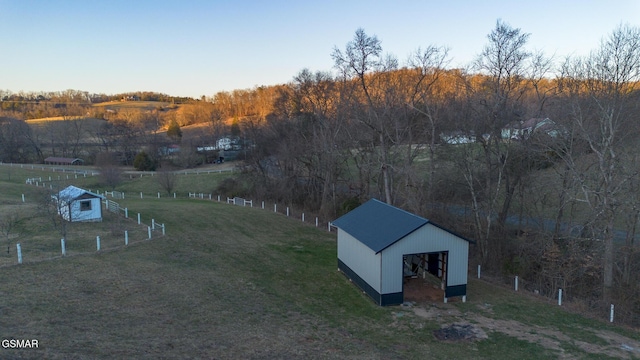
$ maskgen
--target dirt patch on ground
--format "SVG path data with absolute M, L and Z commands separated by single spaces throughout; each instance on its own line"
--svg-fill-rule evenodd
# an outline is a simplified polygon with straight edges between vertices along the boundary
M 435 338 L 446 342 L 467 341 L 480 341 L 488 337 L 487 333 L 498 332 L 522 340 L 537 344 L 546 348 L 554 350 L 560 354 L 558 358 L 569 359 L 574 357 L 565 353 L 561 343 L 570 343 L 586 353 L 624 359 L 634 359 L 640 357 L 640 342 L 606 330 L 594 332 L 595 335 L 604 340 L 605 344 L 596 344 L 575 340 L 557 330 L 526 324 L 512 320 L 501 320 L 489 318 L 476 313 L 470 313 L 462 314 L 454 305 L 450 304 L 427 302 L 417 302 L 413 303 L 405 303 L 404 307 L 411 311 L 407 313 L 417 317 L 440 323 L 442 328 L 434 331 Z M 485 311 L 489 304 L 479 304 L 478 307 Z
M 489 338 L 482 328 L 468 323 L 455 323 L 448 325 L 444 325 L 439 329 L 435 330 L 433 333 L 438 340 L 445 341 L 471 341 Z
M 431 279 L 423 279 L 418 277 L 416 278 L 404 278 L 404 297 L 405 301 L 411 301 L 419 303 L 426 302 L 444 302 L 444 290 L 440 289 L 440 284 Z

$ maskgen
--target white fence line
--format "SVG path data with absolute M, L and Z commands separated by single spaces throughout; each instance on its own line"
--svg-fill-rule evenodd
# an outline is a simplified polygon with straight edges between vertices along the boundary
M 128 208 L 123 208 L 117 202 L 105 198 L 101 203 L 105 206 L 106 210 L 115 214 L 125 216 L 123 217 L 128 218 Z M 49 257 L 41 258 L 40 256 L 36 256 L 37 260 L 34 261 L 47 261 L 66 257 L 68 254 L 68 245 L 63 237 L 60 241 L 61 257 Z M 46 187 L 46 183 L 40 183 L 41 177 L 28 178 L 25 182 L 27 184 Z M 166 235 L 166 223 L 159 223 L 152 219 L 154 226 L 154 230 L 161 231 L 162 235 Z M 20 243 L 16 243 L 18 259 L 18 264 L 23 264 L 23 248 Z M 104 191 L 103 195 L 124 199 L 125 193 L 113 191 L 114 192 Z M 96 251 L 102 250 L 103 248 L 100 236 L 99 234 L 96 238 Z M 128 246 L 130 242 L 128 230 L 124 230 L 124 246 Z M 138 225 L 144 225 L 141 221 L 141 214 L 138 212 Z M 82 251 L 74 255 L 90 254 L 92 252 Z M 122 246 L 110 247 L 108 248 L 113 249 L 119 248 Z M 25 197 L 22 193 L 22 202 L 25 202 Z M 151 232 L 149 232 L 148 239 L 151 239 Z M 100 190 L 96 190 L 96 194 L 100 194 Z M 152 227 L 147 226 L 149 230 Z M 159 228 L 156 230 L 155 227 Z
M 214 195 L 210 193 L 194 192 L 187 192 L 187 198 L 194 199 L 222 202 L 222 198 L 221 195 Z M 253 208 L 254 200 L 237 197 L 226 197 L 226 203 L 240 206 Z M 301 212 L 295 217 L 305 223 L 309 223 L 319 228 L 322 222 L 317 216 L 309 218 L 305 212 Z M 128 198 L 133 199 L 139 198 L 142 199 L 152 197 L 156 198 L 159 193 L 147 194 L 140 192 L 138 197 L 138 195 Z M 283 208 L 286 210 L 282 214 L 288 217 L 294 216 L 292 209 L 287 206 L 279 208 Z M 268 209 L 267 202 L 263 201 L 258 201 L 256 209 Z M 171 199 L 181 198 L 178 193 L 175 192 L 170 196 L 165 197 Z M 277 202 L 273 202 L 273 212 L 279 213 Z M 331 232 L 332 227 L 330 222 L 327 222 L 327 231 Z M 122 198 L 126 197 L 124 192 L 121 193 Z M 106 195 L 111 195 L 111 192 L 105 192 Z M 138 214 L 138 220 L 140 224 L 140 214 Z M 155 230 L 152 223 L 151 229 Z M 127 209 L 119 209 L 123 212 Z
M 201 192 L 188 192 L 187 197 L 189 198 L 214 201 L 215 198 L 219 202 L 221 202 L 221 195 L 214 195 L 210 193 L 206 194 Z M 227 204 L 232 204 L 246 207 L 247 206 L 253 208 L 253 199 L 249 200 L 238 197 L 231 198 L 227 197 Z M 128 213 L 126 208 L 124 209 L 120 208 L 118 204 L 110 200 L 105 200 L 107 210 L 113 211 L 114 213 L 121 212 L 128 218 Z M 111 191 L 106 191 L 102 194 L 116 198 L 123 199 L 126 197 L 125 192 Z M 40 185 L 41 177 L 27 179 L 26 183 L 38 186 Z M 304 224 L 307 222 L 305 213 L 301 211 L 300 218 Z M 157 192 L 152 195 L 147 194 L 147 197 L 161 198 L 160 192 Z M 285 214 L 287 217 L 291 216 L 291 210 L 289 207 L 285 207 L 286 211 Z M 315 226 L 319 228 L 320 222 L 318 217 L 315 217 Z M 265 201 L 261 201 L 259 209 L 265 209 Z M 139 192 L 139 198 L 144 200 L 145 196 L 144 192 Z M 174 192 L 173 197 L 168 196 L 166 197 L 176 199 L 180 197 Z M 274 203 L 274 212 L 278 212 L 278 208 L 277 203 Z M 327 230 L 331 232 L 331 225 L 329 221 L 327 224 Z M 140 214 L 138 214 L 138 224 L 141 224 L 140 218 Z M 129 198 L 135 199 L 138 196 L 134 196 Z M 110 210 L 117 207 L 117 211 Z M 99 194 L 99 189 L 95 192 Z M 228 172 L 232 170 L 224 170 Z M 205 173 L 204 171 L 198 173 Z M 209 173 L 213 171 L 208 171 Z

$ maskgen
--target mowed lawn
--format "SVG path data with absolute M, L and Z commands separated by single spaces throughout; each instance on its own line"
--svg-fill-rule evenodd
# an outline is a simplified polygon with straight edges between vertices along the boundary
M 0 349 L 0 359 L 24 358 L 35 359 L 245 359 L 336 358 L 364 359 L 431 358 L 439 359 L 588 358 L 616 358 L 618 354 L 638 355 L 633 352 L 588 352 L 580 344 L 592 343 L 603 348 L 620 346 L 599 337 L 602 330 L 625 337 L 632 348 L 640 338 L 636 332 L 570 314 L 551 304 L 478 281 L 471 282 L 468 303 L 425 304 L 408 307 L 378 307 L 337 270 L 335 233 L 269 211 L 195 199 L 123 199 L 120 204 L 166 224 L 167 235 L 102 251 L 0 268 L 0 330 L 2 339 L 38 339 L 38 349 Z M 444 342 L 435 339 L 432 332 L 443 325 L 467 320 L 483 325 L 488 337 L 480 341 Z M 11 196 L 0 202 L 0 206 L 13 205 L 27 185 L 20 184 L 22 173 L 15 170 L 10 181 L 0 173 L 0 188 Z M 532 336 L 528 339 L 517 334 L 529 328 Z M 499 327 L 515 328 L 512 333 L 502 332 Z

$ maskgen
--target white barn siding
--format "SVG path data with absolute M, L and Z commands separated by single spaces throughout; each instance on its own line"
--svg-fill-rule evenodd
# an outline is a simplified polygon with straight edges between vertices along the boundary
M 102 217 L 101 208 L 101 198 L 91 198 L 89 199 L 79 199 L 73 202 L 72 203 L 72 221 L 100 221 Z M 91 210 L 81 210 L 81 203 L 87 201 L 91 201 Z
M 337 247 L 338 259 L 341 261 L 364 280 L 368 284 L 379 293 L 382 293 L 380 285 L 381 277 L 380 275 L 381 253 L 376 254 L 368 247 L 343 230 L 338 228 L 338 242 Z
M 404 255 L 412 254 L 438 252 L 448 252 L 447 277 L 447 286 L 463 285 L 467 284 L 467 258 L 469 242 L 460 238 L 429 223 L 428 223 L 400 240 L 386 249 L 382 251 L 382 272 L 381 289 L 380 294 L 403 292 L 403 264 L 402 259 Z
M 60 213 L 63 218 L 68 221 L 76 222 L 85 221 L 101 221 L 102 216 L 101 207 L 101 198 L 89 198 L 87 199 L 79 199 L 71 201 L 71 203 L 66 203 L 60 207 Z M 82 210 L 81 208 L 82 204 L 81 203 L 87 201 L 91 202 L 91 210 Z

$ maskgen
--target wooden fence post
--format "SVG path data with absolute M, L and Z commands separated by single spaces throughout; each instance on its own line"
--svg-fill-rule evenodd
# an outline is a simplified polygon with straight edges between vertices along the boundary
M 21 264 L 22 264 L 23 260 L 22 257 L 21 244 L 19 243 L 16 244 L 17 249 L 18 263 Z
M 61 250 L 63 258 L 65 255 L 66 257 L 66 251 L 65 240 L 63 237 L 61 240 Z
M 100 236 L 96 236 L 96 241 L 97 251 L 100 251 L 101 246 L 100 245 Z
M 126 230 L 124 231 L 125 241 L 125 245 L 128 245 L 129 241 L 128 236 L 128 231 Z

